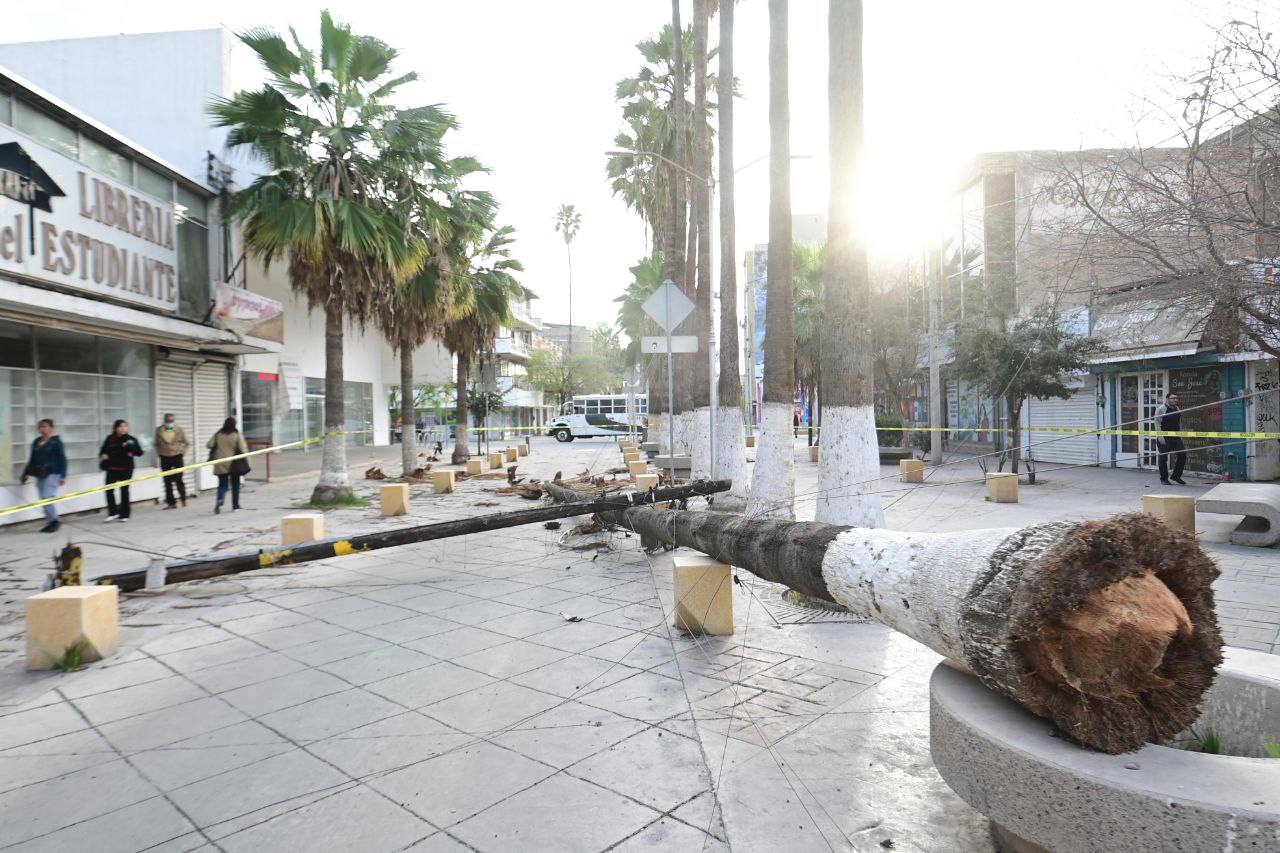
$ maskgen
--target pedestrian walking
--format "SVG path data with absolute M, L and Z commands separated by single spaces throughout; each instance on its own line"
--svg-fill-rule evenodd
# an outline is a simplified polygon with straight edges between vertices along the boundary
M 67 460 L 61 438 L 54 433 L 55 423 L 47 418 L 39 421 L 37 426 L 38 436 L 32 444 L 28 460 L 20 480 L 24 486 L 29 478 L 35 479 L 40 499 L 47 499 L 55 496 L 59 487 L 66 484 Z M 43 533 L 54 533 L 60 528 L 60 522 L 56 504 L 47 504 L 42 507 L 46 520 L 46 525 L 39 530 Z
M 1159 450 L 1158 465 L 1161 484 L 1169 485 L 1170 481 L 1182 485 L 1186 485 L 1182 477 L 1187 457 L 1183 439 L 1179 436 L 1158 436 L 1156 440 Z M 1154 419 L 1158 431 L 1181 431 L 1181 411 L 1179 404 L 1179 396 L 1175 393 L 1170 393 L 1165 397 L 1165 402 L 1157 408 Z M 1168 461 L 1170 456 L 1174 457 L 1173 472 L 1169 472 Z
M 232 512 L 240 511 L 240 479 L 251 470 L 247 459 L 235 459 L 230 461 L 221 461 L 213 467 L 218 480 L 216 501 L 214 509 L 215 514 L 220 513 L 229 488 L 232 496 Z M 236 417 L 228 417 L 224 423 L 223 427 L 210 438 L 206 446 L 211 450 L 209 460 L 221 460 L 249 452 L 245 439 L 238 429 Z
M 126 482 L 132 478 L 135 466 L 134 460 L 144 453 L 137 439 L 129 433 L 129 423 L 121 418 L 114 422 L 112 431 L 106 438 L 101 446 L 99 467 L 105 471 L 105 484 L 109 486 L 118 482 Z M 119 502 L 116 497 L 117 489 L 107 488 L 106 495 L 108 514 L 104 522 L 127 522 L 131 513 L 129 486 L 123 485 L 118 488 Z
M 167 471 L 183 467 L 185 454 L 190 447 L 190 442 L 184 428 L 176 424 L 176 416 L 172 413 L 165 413 L 162 425 L 157 428 L 155 434 L 155 449 L 160 461 L 161 471 Z M 171 474 L 164 477 L 165 500 L 165 510 L 176 509 L 178 499 L 185 508 L 187 501 L 183 474 Z

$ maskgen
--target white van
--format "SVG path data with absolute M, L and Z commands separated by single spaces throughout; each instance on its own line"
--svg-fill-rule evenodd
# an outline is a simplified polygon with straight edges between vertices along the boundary
M 628 395 L 622 394 L 595 394 L 591 395 L 576 395 L 563 406 L 561 414 L 553 418 L 547 425 L 547 434 L 553 436 L 560 442 L 571 442 L 574 438 L 605 436 L 624 434 L 632 428 L 637 431 L 643 429 L 647 408 L 647 394 Z M 631 402 L 632 410 L 628 417 L 628 398 Z

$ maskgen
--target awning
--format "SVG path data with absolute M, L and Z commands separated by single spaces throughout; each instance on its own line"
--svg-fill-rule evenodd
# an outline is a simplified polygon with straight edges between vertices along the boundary
M 173 317 L 165 316 L 0 278 L 0 318 L 40 326 L 51 327 L 161 346 L 229 355 L 276 352 L 282 349 L 281 344 L 235 333 Z
M 1210 311 L 1190 309 L 1184 285 L 1175 290 L 1164 285 L 1113 294 L 1095 305 L 1092 335 L 1103 342 L 1105 350 L 1091 359 L 1091 363 L 1098 364 L 1192 355 L 1199 351 Z

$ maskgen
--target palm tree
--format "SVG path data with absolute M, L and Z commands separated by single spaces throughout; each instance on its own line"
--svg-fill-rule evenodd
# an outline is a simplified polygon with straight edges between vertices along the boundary
M 880 474 L 875 428 L 873 378 L 870 333 L 870 286 L 865 245 L 854 217 L 863 150 L 862 0 L 831 0 L 829 11 L 829 133 L 830 184 L 827 257 L 823 303 L 822 351 L 823 375 L 823 430 L 815 517 L 819 521 L 863 527 L 883 527 L 884 517 L 879 493 L 868 487 Z
M 696 177 L 692 182 L 692 218 L 696 252 L 696 289 L 694 321 L 697 332 L 706 347 L 710 347 L 714 329 L 710 246 L 712 157 L 707 122 L 696 119 L 707 112 L 708 38 L 710 11 L 708 0 L 693 0 L 694 22 L 693 79 L 694 99 L 691 168 Z M 692 361 L 690 444 L 694 478 L 708 478 L 711 474 L 710 460 L 713 423 L 710 415 L 711 373 L 709 352 L 695 356 Z
M 458 182 L 468 175 L 486 170 L 472 158 L 463 157 L 450 160 L 446 171 L 433 171 L 414 187 L 420 212 L 415 225 L 425 232 L 430 248 L 429 258 L 418 273 L 401 284 L 379 323 L 398 353 L 402 389 L 414 388 L 413 351 L 439 332 L 446 322 L 462 315 L 470 308 L 472 294 L 469 277 L 455 273 L 453 265 L 493 216 L 497 206 L 489 193 L 458 190 Z M 404 425 L 402 443 L 402 471 L 406 477 L 418 467 L 415 425 L 416 415 L 414 396 L 410 391 L 400 395 L 400 417 Z
M 730 493 L 717 499 L 717 507 L 739 509 L 744 505 L 748 487 L 741 388 L 739 370 L 737 296 L 734 195 L 733 72 L 734 0 L 721 0 L 719 25 L 718 112 L 719 142 L 720 289 L 719 372 L 717 390 L 719 406 L 716 439 L 717 452 L 713 477 L 733 480 L 733 487 Z
M 794 360 L 797 385 L 810 407 L 810 425 L 818 411 L 815 401 L 822 386 L 822 341 L 824 302 L 824 265 L 822 248 L 814 245 L 796 243 L 793 248 Z M 812 425 L 809 432 L 812 439 Z
M 471 304 L 466 312 L 446 324 L 443 334 L 443 343 L 457 358 L 456 389 L 456 434 L 452 462 L 459 465 L 469 457 L 467 437 L 469 420 L 468 401 L 468 380 L 473 356 L 488 349 L 502 326 L 512 322 L 511 309 L 512 303 L 524 297 L 524 290 L 512 274 L 523 270 L 519 261 L 511 258 L 510 248 L 514 241 L 514 228 L 506 226 L 491 230 L 465 258 L 463 269 L 469 274 L 472 294 Z
M 572 355 L 573 336 L 572 297 L 572 271 L 571 244 L 581 226 L 581 216 L 572 204 L 562 204 L 556 214 L 555 219 L 555 230 L 562 235 L 565 244 L 568 268 L 568 321 L 569 331 L 566 343 L 568 356 Z
M 770 36 L 769 45 L 770 195 L 764 378 L 762 423 L 763 427 L 748 510 L 752 516 L 794 517 L 792 417 L 795 387 L 792 276 L 792 226 L 790 202 L 790 147 L 788 49 L 788 0 L 769 0 Z
M 321 13 L 319 52 L 304 47 L 292 30 L 290 42 L 269 28 L 255 28 L 239 37 L 256 54 L 268 77 L 261 89 L 241 91 L 209 106 L 215 126 L 230 128 L 226 142 L 229 148 L 247 148 L 265 164 L 268 172 L 232 198 L 229 215 L 241 222 L 246 250 L 265 264 L 287 257 L 291 286 L 325 314 L 325 430 L 320 477 L 311 497 L 314 503 L 329 504 L 352 496 L 346 466 L 343 364 L 344 321 L 366 324 L 393 298 L 395 284 L 418 271 L 426 254 L 425 240 L 410 227 L 408 212 L 393 204 L 388 184 L 411 163 L 438 163 L 443 159 L 439 140 L 455 122 L 435 106 L 398 110 L 387 103 L 401 85 L 416 80 L 416 74 L 389 75 L 397 51 L 378 39 L 353 33 L 348 25 L 335 22 L 327 11 Z

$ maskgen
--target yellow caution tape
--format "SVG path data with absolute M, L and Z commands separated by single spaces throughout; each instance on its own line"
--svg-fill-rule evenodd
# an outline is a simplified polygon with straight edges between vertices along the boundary
M 181 474 L 210 466 L 300 447 L 319 442 L 330 436 L 343 436 L 368 432 L 366 429 L 356 431 L 335 431 L 314 437 L 256 450 L 245 453 L 202 462 L 134 477 L 129 480 L 116 482 L 109 485 L 102 485 L 10 507 L 0 509 L 1 516 L 119 488 L 160 478 Z

